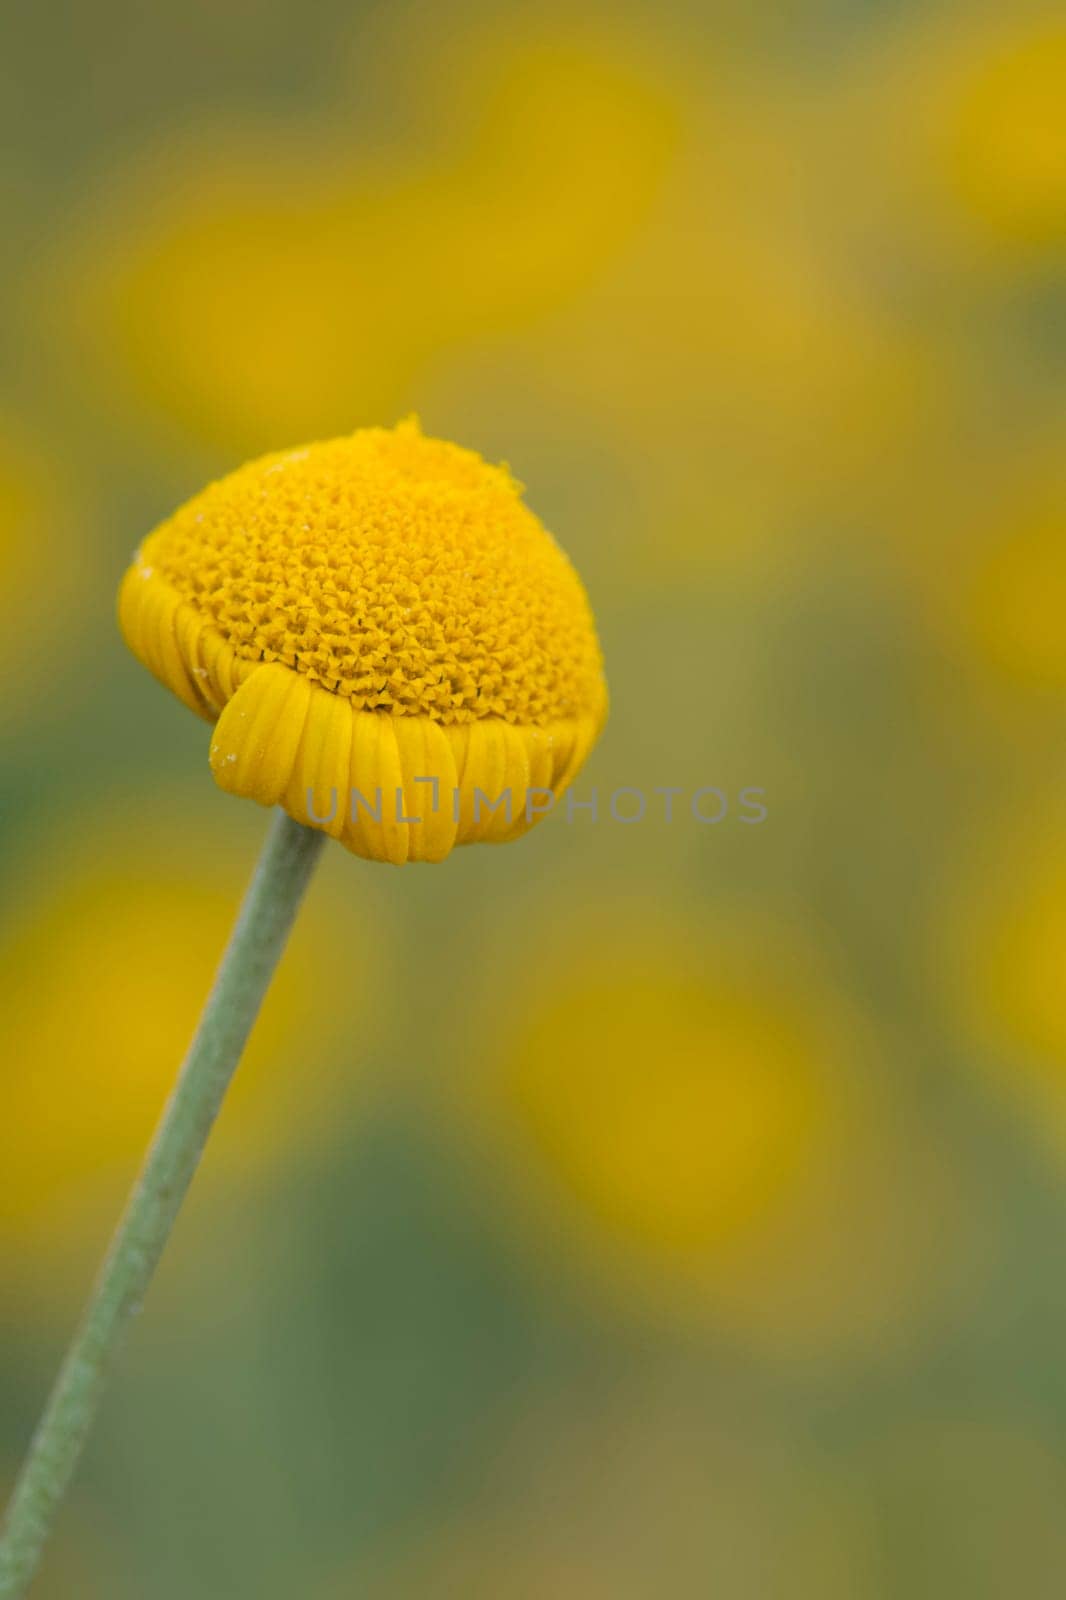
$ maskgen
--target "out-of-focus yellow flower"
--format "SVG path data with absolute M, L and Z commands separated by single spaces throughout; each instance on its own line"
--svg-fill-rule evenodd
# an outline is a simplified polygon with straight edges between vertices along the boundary
M 1035 818 L 1030 803 L 989 825 L 991 836 L 978 832 L 967 843 L 965 868 L 958 883 L 945 889 L 946 919 L 935 926 L 932 959 L 970 1041 L 974 1060 L 1001 1091 L 1031 1115 L 1034 1125 L 1057 1146 L 1066 1150 L 1066 1012 L 1062 1003 L 1066 942 L 1066 860 L 1062 844 L 1066 820 L 1066 796 L 1060 791 L 1044 792 Z
M 409 860 L 441 861 L 456 844 L 512 840 L 530 829 L 582 765 L 606 715 L 606 690 L 595 628 L 581 582 L 558 546 L 526 506 L 508 469 L 491 467 L 473 452 L 423 436 L 415 422 L 373 430 L 254 461 L 194 498 L 147 539 L 121 586 L 120 618 L 130 648 L 185 704 L 216 724 L 210 764 L 221 787 L 320 826 L 358 855 L 399 865 Z
M 960 40 L 961 48 L 940 90 L 937 112 L 938 136 L 945 177 L 961 206 L 986 237 L 1004 246 L 1022 251 L 1066 244 L 1066 25 L 1060 15 L 1032 19 L 1006 19 Z
M 906 1326 L 927 1290 L 927 1260 L 904 1213 L 914 1204 L 939 1204 L 918 1139 L 904 1156 L 906 1118 L 876 1082 L 867 1032 L 799 934 L 771 925 L 739 923 L 689 929 L 659 911 L 632 906 L 595 914 L 548 946 L 525 935 L 534 970 L 502 990 L 491 1068 L 476 1080 L 487 1148 L 500 1163 L 499 1181 L 543 1256 L 546 1239 L 573 1241 L 591 1283 L 656 1315 L 709 1318 L 788 1355 L 871 1337 L 882 1342 Z M 906 1206 L 899 1196 L 901 1159 L 911 1174 Z
M 441 85 L 463 116 L 446 126 L 429 128 L 418 148 L 363 149 L 342 124 L 312 132 L 221 129 L 198 147 L 161 154 L 117 206 L 100 199 L 93 228 L 51 292 L 74 300 L 82 340 L 94 347 L 99 368 L 123 372 L 135 397 L 215 442 L 241 451 L 266 448 L 276 437 L 307 437 L 334 430 L 343 417 L 391 414 L 410 403 L 414 378 L 441 352 L 525 323 L 569 297 L 597 275 L 639 224 L 660 185 L 675 138 L 676 106 L 636 46 L 612 26 L 610 33 L 562 25 L 549 36 L 534 25 L 518 38 L 478 29 L 458 53 L 402 54 L 405 86 L 422 109 L 435 105 Z
M 0 1254 L 34 1263 L 43 1246 L 62 1247 L 68 1234 L 78 1236 L 82 1213 L 93 1227 L 136 1165 L 178 1065 L 175 1043 L 190 1037 L 230 928 L 241 875 L 228 839 L 198 825 L 196 849 L 187 842 L 188 813 L 175 798 L 146 793 L 115 797 L 118 815 L 79 815 L 77 841 L 39 859 L 62 862 L 62 873 L 46 868 L 9 890 L 0 964 L 0 1007 L 5 1019 L 4 1117 L 0 1122 Z M 215 1154 L 233 1172 L 276 1161 L 286 1147 L 328 1124 L 341 1089 L 334 1066 L 348 999 L 360 1017 L 360 1042 L 372 1038 L 378 1017 L 371 999 L 382 987 L 359 982 L 367 967 L 354 931 L 329 899 L 294 937 L 291 954 L 267 1001 L 233 1089 L 240 1137 L 228 1138 L 225 1117 Z M 137 816 L 138 846 L 134 857 L 120 817 Z M 379 980 L 387 958 L 383 944 L 373 958 Z
M 915 13 L 891 31 L 872 30 L 870 54 L 826 89 L 834 125 L 846 135 L 836 153 L 838 181 L 846 174 L 865 187 L 855 203 L 868 235 L 888 251 L 903 248 L 911 260 L 951 267 L 962 283 L 980 283 L 987 273 L 1031 264 L 1066 245 L 1066 137 L 1061 110 L 1066 91 L 1066 32 L 1060 16 L 1039 2 L 996 12 L 963 5 Z
M 919 438 L 944 389 L 935 344 L 836 248 L 833 229 L 811 227 L 812 178 L 821 151 L 805 107 L 775 101 L 770 86 L 745 84 L 746 95 L 712 81 L 665 193 L 641 235 L 609 274 L 579 302 L 514 344 L 542 407 L 562 406 L 618 454 L 619 467 L 643 518 L 640 581 L 693 567 L 739 566 L 794 555 L 799 541 L 817 538 L 870 499 L 871 487 Z
M 774 1218 L 827 1136 L 833 1113 L 822 1038 L 798 1000 L 710 967 L 626 958 L 617 952 L 601 961 L 593 955 L 518 1028 L 505 1086 L 542 1162 L 601 1226 L 639 1248 L 696 1267 Z

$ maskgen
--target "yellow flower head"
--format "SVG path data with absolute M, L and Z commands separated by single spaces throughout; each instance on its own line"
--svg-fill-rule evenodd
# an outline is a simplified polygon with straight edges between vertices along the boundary
M 217 723 L 210 762 L 219 785 L 321 827 L 361 857 L 394 862 L 443 859 L 456 843 L 509 840 L 528 830 L 579 769 L 605 719 L 606 693 L 596 631 L 582 584 L 563 553 L 523 501 L 510 472 L 454 445 L 424 437 L 413 420 L 391 430 L 373 429 L 254 461 L 195 497 L 145 540 L 122 584 L 119 606 L 123 635 L 138 658 L 191 708 Z

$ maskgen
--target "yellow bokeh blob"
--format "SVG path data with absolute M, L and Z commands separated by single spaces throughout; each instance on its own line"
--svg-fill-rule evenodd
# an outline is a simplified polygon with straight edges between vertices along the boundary
M 960 63 L 956 82 L 948 86 L 940 110 L 944 172 L 962 207 L 986 236 L 1010 247 L 1038 249 L 1066 244 L 1066 26 L 1061 17 L 1041 19 L 992 33 L 982 49 L 975 49 Z
M 894 1344 L 936 1309 L 932 1268 L 948 1237 L 957 1262 L 966 1259 L 965 1236 L 955 1168 L 923 1135 L 908 1104 L 880 1070 L 874 1034 L 803 925 L 745 912 L 704 922 L 642 901 L 602 907 L 567 924 L 498 931 L 505 951 L 490 964 L 490 1021 L 478 1022 L 478 1034 L 492 1043 L 463 1103 L 462 1140 L 473 1127 L 502 1218 L 539 1267 L 571 1261 L 586 1292 L 625 1315 L 721 1328 L 786 1361 Z
M 604 1226 L 638 1245 L 679 1258 L 702 1258 L 762 1224 L 803 1175 L 805 1166 L 825 1136 L 831 1113 L 820 1047 L 807 1018 L 772 993 L 746 992 L 714 975 L 629 963 L 600 967 L 593 960 L 524 1021 L 507 1074 L 505 1086 L 540 1158 L 570 1194 Z
M 0 941 L 0 1006 L 6 1021 L 5 1113 L 0 1126 L 0 1234 L 5 1254 L 29 1256 L 78 1232 L 80 1217 L 113 1207 L 114 1191 L 130 1181 L 172 1086 L 231 928 L 245 875 L 240 860 L 220 859 L 222 841 L 153 795 L 134 805 L 124 796 L 120 806 L 129 823 L 92 815 L 61 875 L 44 870 L 13 895 Z M 327 1123 L 347 1089 L 337 1065 L 344 1019 L 360 1008 L 360 1041 L 367 1040 L 375 1012 L 363 1000 L 358 942 L 327 903 L 297 933 L 253 1034 L 213 1149 L 213 1158 L 234 1172 L 255 1171 Z M 379 980 L 385 956 L 379 947 L 373 962 Z
M 630 249 L 588 294 L 520 345 L 543 408 L 562 406 L 567 426 L 587 428 L 610 448 L 630 495 L 622 510 L 639 518 L 638 584 L 694 571 L 791 562 L 800 548 L 830 535 L 840 511 L 869 501 L 872 479 L 916 444 L 945 387 L 936 345 L 842 255 L 833 226 L 817 227 L 821 154 L 810 108 L 775 93 L 774 83 L 746 84 L 743 96 L 724 77 L 712 79 L 702 104 L 691 111 L 673 179 Z
M 839 156 L 852 180 L 865 186 L 855 205 L 892 251 L 902 243 L 927 261 L 950 266 L 962 289 L 985 281 L 986 272 L 1029 266 L 1066 244 L 1066 129 L 1061 110 L 1066 91 L 1066 32 L 1061 17 L 1038 3 L 992 10 L 964 6 L 917 9 L 894 30 L 873 33 L 865 61 L 839 77 L 832 116 L 848 133 Z
M 535 30 L 515 36 L 481 36 L 458 56 L 404 57 L 405 83 L 421 106 L 432 107 L 442 86 L 465 114 L 456 127 L 443 116 L 408 148 L 362 147 L 342 116 L 313 130 L 222 128 L 202 144 L 160 151 L 120 199 L 97 205 L 92 226 L 59 274 L 79 325 L 79 343 L 157 413 L 231 450 L 251 451 L 405 408 L 413 379 L 440 353 L 527 323 L 573 295 L 602 270 L 640 222 L 661 183 L 676 135 L 676 109 L 670 93 L 621 35 L 564 29 L 550 39 Z

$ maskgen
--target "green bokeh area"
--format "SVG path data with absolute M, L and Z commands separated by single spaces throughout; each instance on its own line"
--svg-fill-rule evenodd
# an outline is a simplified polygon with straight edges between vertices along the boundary
M 171 840 L 190 890 L 250 874 L 267 818 L 214 788 L 206 729 L 136 665 L 114 625 L 116 585 L 139 539 L 183 499 L 254 453 L 418 412 L 425 429 L 509 462 L 587 583 L 607 657 L 612 717 L 574 792 L 600 809 L 556 816 L 512 848 L 460 850 L 441 867 L 380 868 L 328 847 L 303 918 L 310 956 L 300 1016 L 341 1021 L 288 1039 L 277 1070 L 306 1108 L 272 1128 L 229 1105 L 114 1381 L 34 1595 L 43 1600 L 488 1600 L 791 1600 L 1058 1597 L 1066 1583 L 1066 1297 L 1062 1269 L 1066 1103 L 1064 796 L 1066 537 L 1061 394 L 1066 167 L 1039 121 L 1066 44 L 1045 8 L 991 20 L 960 4 L 569 8 L 236 3 L 12 8 L 0 78 L 5 255 L 0 271 L 0 580 L 10 598 L 0 796 L 7 1094 L 0 1105 L 0 1483 L 11 1482 L 138 1156 L 113 1109 L 136 1090 L 146 971 L 183 973 L 186 926 L 150 920 Z M 93 1014 L 116 1019 L 113 1060 L 81 1007 L 94 919 L 132 895 L 156 946 L 96 975 Z M 95 862 L 123 861 L 114 885 L 43 942 L 35 931 Z M 609 797 L 625 787 L 649 797 L 638 824 L 614 820 Z M 714 788 L 730 799 L 721 823 L 698 821 L 691 797 Z M 99 1096 L 69 1068 L 92 1038 Z M 740 821 L 742 789 L 764 791 L 766 822 Z

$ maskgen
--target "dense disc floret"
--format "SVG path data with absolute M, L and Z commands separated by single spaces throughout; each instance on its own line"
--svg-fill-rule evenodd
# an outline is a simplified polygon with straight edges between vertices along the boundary
M 602 693 L 599 653 L 583 588 L 568 560 L 527 507 L 511 474 L 450 443 L 428 439 L 410 422 L 394 430 L 376 429 L 252 462 L 190 501 L 146 541 L 140 560 L 194 606 L 244 661 L 282 662 L 347 698 L 359 709 L 428 715 L 444 725 L 488 715 L 539 726 L 589 709 Z
M 534 790 L 559 795 L 581 765 L 606 716 L 606 689 L 595 627 L 582 585 L 565 555 L 528 508 L 510 472 L 450 443 L 425 438 L 412 421 L 393 430 L 375 429 L 256 460 L 205 490 L 149 535 L 124 579 L 119 603 L 122 628 L 133 651 L 180 699 L 216 724 L 211 767 L 222 788 L 288 810 L 301 821 L 325 828 L 358 854 L 388 861 L 442 860 L 456 843 L 510 840 L 528 829 L 546 807 L 528 800 Z M 419 815 L 427 791 L 432 797 L 432 816 Z M 373 797 L 361 811 L 349 794 Z

